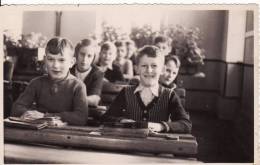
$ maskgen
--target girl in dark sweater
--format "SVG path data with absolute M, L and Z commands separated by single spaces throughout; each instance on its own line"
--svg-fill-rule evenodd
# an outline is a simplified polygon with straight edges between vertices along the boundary
M 116 49 L 115 45 L 111 42 L 104 42 L 101 47 L 99 60 L 97 65 L 104 74 L 105 81 L 113 82 L 120 81 L 124 81 L 123 73 L 121 72 L 120 67 L 114 64 L 113 63 L 116 57 Z
M 92 106 L 97 106 L 100 100 L 100 98 L 103 82 L 104 73 L 100 71 L 100 69 L 96 66 L 93 63 L 95 59 L 95 44 L 93 40 L 89 39 L 84 39 L 78 43 L 75 49 L 76 64 L 72 67 L 71 72 L 74 75 L 78 78 L 83 81 L 86 86 L 87 92 L 87 96 L 88 104 Z

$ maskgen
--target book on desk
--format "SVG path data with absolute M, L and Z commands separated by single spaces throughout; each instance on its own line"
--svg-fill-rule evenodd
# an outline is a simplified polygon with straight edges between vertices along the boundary
M 18 117 L 11 117 L 4 119 L 4 125 L 8 127 L 20 128 L 27 129 L 39 130 L 45 128 L 49 126 L 54 126 L 58 127 L 59 126 L 64 126 L 68 124 L 66 123 L 61 121 L 60 118 L 56 117 L 46 117 L 35 119 L 26 119 Z

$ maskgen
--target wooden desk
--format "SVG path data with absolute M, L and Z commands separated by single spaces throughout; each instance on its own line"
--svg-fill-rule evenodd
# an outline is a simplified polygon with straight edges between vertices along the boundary
M 141 138 L 109 137 L 101 135 L 93 135 L 89 132 L 99 132 L 101 127 L 66 127 L 58 129 L 54 128 L 50 128 L 41 130 L 29 130 L 14 128 L 10 128 L 6 127 L 4 130 L 5 148 L 5 163 L 115 163 L 142 163 L 146 162 L 161 163 L 197 162 L 195 158 L 190 158 L 187 154 L 196 154 L 197 150 L 197 143 L 194 143 L 194 140 L 187 140 L 181 141 L 167 140 L 163 138 L 153 137 Z M 177 153 L 187 156 L 184 157 L 174 157 L 172 153 Z M 179 151 L 179 146 L 183 147 L 181 151 Z M 166 154 L 158 154 L 160 153 L 168 153 Z
M 172 157 L 172 155 L 157 155 L 138 153 L 123 153 L 103 151 L 99 151 L 86 149 L 82 150 L 73 148 L 67 148 L 52 146 L 46 146 L 22 144 L 6 143 L 4 145 L 4 159 L 5 163 L 36 163 L 34 164 L 43 163 L 64 163 L 62 164 L 68 163 L 72 164 L 81 163 L 85 164 L 88 163 L 92 164 L 97 163 L 106 163 L 111 164 L 118 163 L 116 164 L 135 163 L 182 163 L 186 164 L 191 163 L 198 163 L 200 162 L 193 158 L 180 158 Z

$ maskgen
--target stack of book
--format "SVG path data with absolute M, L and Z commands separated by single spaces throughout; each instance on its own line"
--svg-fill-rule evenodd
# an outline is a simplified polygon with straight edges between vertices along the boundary
M 4 120 L 4 125 L 10 127 L 15 127 L 29 129 L 34 129 L 38 130 L 49 126 L 54 126 L 58 127 L 67 125 L 67 123 L 61 121 L 59 117 L 47 117 L 36 119 L 25 119 L 18 117 L 10 117 Z

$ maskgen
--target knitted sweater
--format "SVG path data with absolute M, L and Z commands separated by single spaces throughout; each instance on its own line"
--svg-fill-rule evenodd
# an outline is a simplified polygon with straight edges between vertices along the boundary
M 99 70 L 97 66 L 93 65 L 92 68 L 92 69 L 85 79 L 84 82 L 86 86 L 87 94 L 90 95 L 101 95 L 102 85 L 103 87 L 103 81 L 104 73 Z M 71 75 L 72 74 L 75 76 L 76 65 L 74 65 L 70 71 L 71 71 Z
M 67 122 L 72 125 L 85 125 L 87 120 L 88 114 L 88 106 L 86 98 L 86 90 L 85 86 L 82 82 L 72 75 L 68 73 L 68 76 L 63 80 L 59 82 L 54 82 L 47 76 L 43 76 L 33 79 L 22 94 L 21 94 L 17 100 L 14 104 L 12 110 L 12 116 L 21 116 L 25 112 L 31 109 L 33 103 L 36 103 L 36 110 L 43 113 L 51 113 L 55 115 L 60 116 L 63 121 Z

